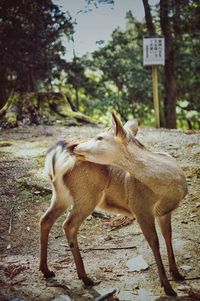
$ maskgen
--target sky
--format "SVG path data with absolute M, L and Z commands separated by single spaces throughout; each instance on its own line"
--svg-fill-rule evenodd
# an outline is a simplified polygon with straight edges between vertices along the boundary
M 120 27 L 121 29 L 125 28 L 126 21 L 125 18 L 127 11 L 131 10 L 133 14 L 138 20 L 142 20 L 144 17 L 144 11 L 143 4 L 142 0 L 115 0 L 115 5 L 101 4 L 97 8 L 93 6 L 91 10 L 86 12 L 86 4 L 85 0 L 54 0 L 54 3 L 60 6 L 61 10 L 66 12 L 67 11 L 69 12 L 73 20 L 77 23 L 74 27 L 75 31 L 74 37 L 74 41 L 75 51 L 77 56 L 82 56 L 88 52 L 92 52 L 102 46 L 98 45 L 98 41 L 103 41 L 107 42 L 110 38 L 111 34 L 115 28 Z M 64 44 L 67 50 L 66 57 L 69 61 L 73 56 L 73 48 L 72 43 L 70 44 L 64 39 Z M 153 5 L 159 1 L 157 0 L 150 0 L 149 3 Z

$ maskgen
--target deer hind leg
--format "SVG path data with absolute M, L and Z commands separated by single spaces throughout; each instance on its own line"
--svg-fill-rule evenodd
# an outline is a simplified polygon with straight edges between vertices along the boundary
M 42 217 L 41 216 L 40 223 L 40 264 L 39 269 L 44 275 L 47 278 L 55 276 L 54 272 L 49 270 L 47 262 L 47 253 L 48 241 L 49 233 L 53 225 L 59 216 L 61 216 L 67 208 L 67 206 L 62 205 L 64 204 L 58 204 L 60 203 L 56 201 L 51 203 L 51 205 Z
M 65 233 L 73 256 L 77 271 L 78 277 L 83 281 L 86 286 L 90 286 L 94 284 L 93 280 L 88 277 L 85 270 L 83 261 L 80 252 L 77 238 L 77 234 L 80 226 L 87 216 L 89 216 L 93 211 L 96 206 L 96 204 L 93 199 L 89 199 L 87 195 L 87 199 L 84 203 L 84 205 L 78 205 L 74 207 L 69 216 L 67 220 L 64 222 L 63 227 Z
M 159 274 L 161 284 L 164 288 L 166 294 L 170 296 L 176 296 L 176 293 L 171 286 L 167 278 L 161 257 L 159 247 L 159 242 L 155 226 L 155 221 L 154 217 L 150 214 L 148 213 L 144 214 L 144 210 L 142 214 L 140 210 L 139 216 L 135 211 L 137 218 L 138 222 L 146 239 L 148 242 L 153 252 L 156 262 Z
M 174 279 L 179 280 L 184 280 L 184 278 L 179 272 L 177 267 L 173 250 L 172 241 L 172 237 L 171 218 L 171 213 L 169 213 L 165 215 L 158 218 L 158 222 L 161 229 L 162 234 L 165 240 L 168 255 L 169 267 L 170 272 L 174 278 Z

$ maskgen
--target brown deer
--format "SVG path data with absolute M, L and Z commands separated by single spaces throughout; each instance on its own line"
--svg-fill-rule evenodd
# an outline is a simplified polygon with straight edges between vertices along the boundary
M 73 255 L 77 270 L 78 276 L 87 285 L 92 285 L 93 281 L 86 274 L 80 253 L 77 239 L 77 235 L 79 228 L 82 223 L 93 211 L 97 207 L 104 211 L 111 213 L 122 214 L 126 216 L 133 217 L 130 204 L 134 202 L 136 190 L 143 190 L 144 185 L 137 180 L 128 173 L 119 168 L 87 162 L 82 162 L 76 159 L 72 152 L 75 145 L 67 143 L 66 141 L 60 141 L 49 150 L 46 157 L 45 167 L 50 179 L 52 187 L 52 197 L 50 207 L 42 217 L 40 221 L 40 269 L 46 278 L 54 276 L 54 272 L 49 270 L 47 262 L 47 250 L 49 233 L 53 225 L 59 216 L 71 208 L 69 216 L 63 225 L 63 228 L 69 243 Z M 134 136 L 137 131 L 137 123 L 128 123 L 127 128 Z M 143 194 L 151 195 L 151 191 L 145 187 Z
M 172 241 L 171 216 L 171 212 L 176 208 L 187 193 L 187 185 L 185 177 L 182 170 L 178 165 L 174 158 L 167 154 L 163 153 L 155 153 L 145 148 L 128 129 L 129 122 L 124 127 L 113 112 L 113 125 L 111 129 L 86 142 L 80 143 L 74 150 L 77 156 L 81 160 L 85 160 L 100 164 L 107 164 L 121 168 L 130 173 L 134 179 L 135 183 L 131 189 L 133 192 L 133 197 L 128 204 L 130 212 L 135 215 L 144 235 L 148 242 L 153 252 L 158 269 L 161 284 L 164 288 L 167 295 L 176 295 L 166 276 L 159 249 L 159 242 L 155 226 L 155 218 L 157 219 L 166 243 L 169 263 L 169 268 L 172 275 L 176 280 L 183 280 L 184 278 L 178 271 L 173 250 Z

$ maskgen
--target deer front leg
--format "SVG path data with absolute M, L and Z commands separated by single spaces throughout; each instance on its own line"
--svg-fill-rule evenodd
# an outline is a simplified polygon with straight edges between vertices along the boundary
M 64 212 L 66 208 L 62 206 L 61 208 L 56 202 L 51 205 L 51 206 L 41 218 L 40 221 L 40 262 L 39 269 L 44 275 L 47 278 L 55 276 L 54 272 L 49 270 L 47 262 L 47 255 L 48 241 L 49 233 L 53 225 L 59 216 Z
M 159 242 L 158 237 L 156 231 L 154 217 L 149 214 L 144 214 L 140 212 L 140 215 L 136 214 L 137 218 L 143 233 L 151 248 L 153 252 L 156 262 L 159 274 L 161 285 L 164 289 L 165 293 L 170 296 L 175 296 L 177 295 L 170 284 L 166 276 L 165 270 L 162 261 L 159 249 Z
M 171 217 L 171 213 L 167 214 L 158 218 L 158 222 L 161 229 L 162 234 L 165 240 L 168 255 L 169 267 L 170 272 L 174 278 L 174 279 L 179 280 L 184 280 L 184 276 L 182 276 L 179 272 L 177 267 L 173 250 L 172 239 Z

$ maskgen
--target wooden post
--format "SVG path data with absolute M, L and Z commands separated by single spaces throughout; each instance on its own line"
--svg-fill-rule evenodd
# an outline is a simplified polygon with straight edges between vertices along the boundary
M 160 126 L 160 119 L 159 108 L 158 91 L 158 84 L 157 69 L 157 65 L 152 65 L 152 71 L 153 87 L 153 99 L 154 103 L 155 119 L 156 127 L 159 128 Z

